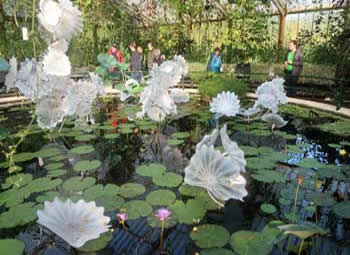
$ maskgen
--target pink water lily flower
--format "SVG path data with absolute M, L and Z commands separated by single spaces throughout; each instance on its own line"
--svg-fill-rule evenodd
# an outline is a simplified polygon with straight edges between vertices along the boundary
M 126 220 L 127 222 L 128 217 L 127 213 L 118 213 L 117 216 L 117 218 L 120 223 L 120 224 L 124 224 L 125 222 Z
M 158 209 L 155 216 L 158 218 L 159 218 L 160 221 L 164 221 L 170 219 L 171 213 L 171 211 L 165 208 L 161 208 L 159 209 Z

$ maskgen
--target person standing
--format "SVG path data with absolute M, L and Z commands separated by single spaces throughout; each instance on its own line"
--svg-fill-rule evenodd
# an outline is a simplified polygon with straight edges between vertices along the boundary
M 285 57 L 284 68 L 286 89 L 287 91 L 287 96 L 292 96 L 290 97 L 296 96 L 297 87 L 298 83 L 298 80 L 303 68 L 304 62 L 304 57 L 301 51 L 300 47 L 298 47 L 296 40 L 291 40 L 288 46 L 289 50 Z
M 210 58 L 208 64 L 208 71 L 211 72 L 219 73 L 221 69 L 221 61 L 220 50 L 221 49 L 217 48 L 214 50 L 215 51 L 210 53 Z
M 154 61 L 154 60 L 156 56 L 156 49 L 154 47 L 152 42 L 150 41 L 147 46 L 148 46 L 148 51 L 149 49 L 147 59 L 147 66 L 148 72 L 150 72 L 152 68 Z

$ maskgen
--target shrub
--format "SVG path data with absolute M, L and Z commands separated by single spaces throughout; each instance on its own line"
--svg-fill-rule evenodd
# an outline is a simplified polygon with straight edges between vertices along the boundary
M 240 99 L 243 99 L 248 90 L 247 83 L 243 80 L 236 79 L 229 76 L 223 76 L 220 74 L 216 75 L 203 80 L 199 81 L 199 91 L 200 95 L 204 98 L 213 98 L 219 93 L 226 91 L 234 92 Z

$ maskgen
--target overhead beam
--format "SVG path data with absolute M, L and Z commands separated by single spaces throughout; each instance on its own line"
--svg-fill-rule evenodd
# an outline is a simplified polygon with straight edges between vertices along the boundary
M 218 2 L 216 1 L 218 0 L 209 0 L 209 2 L 213 4 L 226 18 L 227 14 L 227 13 L 224 7 Z

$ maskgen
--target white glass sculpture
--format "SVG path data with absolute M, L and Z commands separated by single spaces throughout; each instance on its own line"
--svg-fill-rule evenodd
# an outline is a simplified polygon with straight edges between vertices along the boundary
M 261 108 L 257 107 L 253 107 L 255 106 L 248 108 L 249 109 L 242 108 L 241 107 L 238 113 L 238 115 L 241 115 L 246 117 L 250 117 L 260 112 L 261 112 Z
M 180 89 L 176 88 L 170 90 L 170 95 L 174 102 L 177 103 L 185 103 L 189 101 L 189 96 L 188 91 L 187 93 L 184 89 Z
M 68 49 L 68 43 L 63 39 L 62 39 L 55 42 L 49 46 L 48 53 L 44 56 L 43 61 L 43 69 L 47 74 L 51 75 L 62 76 L 66 76 L 70 75 L 71 71 L 71 64 L 67 55 L 65 54 Z
M 220 152 L 215 150 L 213 146 L 209 147 L 203 144 L 192 157 L 189 165 L 185 169 L 185 174 L 184 183 L 195 186 L 198 186 L 206 189 L 213 200 L 221 206 L 224 206 L 217 200 L 221 200 L 225 201 L 231 198 L 241 200 L 248 194 L 245 188 L 246 182 L 245 178 L 240 173 L 240 169 L 238 165 L 234 165 L 232 160 L 227 157 L 224 157 Z
M 239 112 L 240 106 L 240 102 L 234 92 L 222 92 L 217 95 L 210 104 L 210 111 L 214 113 L 215 113 L 215 118 L 219 118 L 223 116 L 233 117 L 234 116 Z
M 7 92 L 11 89 L 16 87 L 16 83 L 17 67 L 17 61 L 15 57 L 12 57 L 9 62 L 10 62 L 10 68 L 6 76 L 5 81 L 5 85 L 7 89 Z
M 214 145 L 217 139 L 219 134 L 219 130 L 217 128 L 215 129 L 214 129 L 210 135 L 205 135 L 202 139 L 196 146 L 196 151 L 200 149 L 203 145 L 205 145 L 209 147 Z
M 58 123 L 62 122 L 67 112 L 67 106 L 63 104 L 62 99 L 59 97 L 46 96 L 39 100 L 36 110 L 37 120 L 39 127 L 43 128 L 44 129 L 50 129 L 55 128 Z
M 74 203 L 69 199 L 64 202 L 60 200 L 56 197 L 53 202 L 45 201 L 43 210 L 37 210 L 38 219 L 38 223 L 46 227 L 66 241 L 72 246 L 78 248 L 84 245 L 87 241 L 98 238 L 103 233 L 109 231 L 108 224 L 111 218 L 104 216 L 104 207 L 96 207 L 95 202 L 86 202 L 83 200 L 79 200 L 78 202 Z
M 129 79 L 125 84 L 125 89 L 120 92 L 120 100 L 123 102 L 128 98 L 132 96 L 133 96 L 133 92 L 132 92 L 134 88 L 138 87 L 141 85 L 134 79 Z
M 50 32 L 54 34 L 56 38 L 61 39 L 71 40 L 71 38 L 81 32 L 83 25 L 82 17 L 81 13 L 77 8 L 73 6 L 71 0 L 58 0 L 58 2 L 51 0 L 40 0 L 40 12 L 38 16 L 40 23 Z
M 276 129 L 283 127 L 289 122 L 287 121 L 285 121 L 282 117 L 277 114 L 267 113 L 269 114 L 264 114 L 261 119 L 266 122 L 267 122 L 269 128 L 273 130 Z

